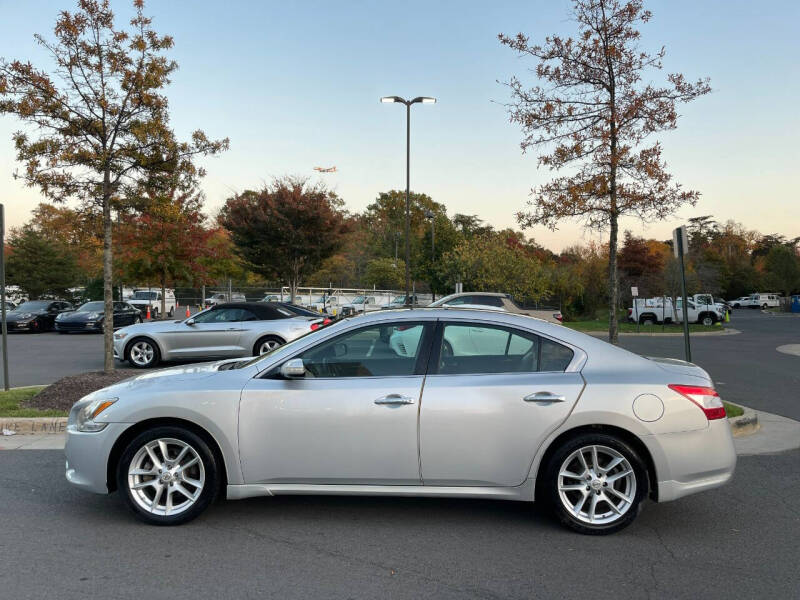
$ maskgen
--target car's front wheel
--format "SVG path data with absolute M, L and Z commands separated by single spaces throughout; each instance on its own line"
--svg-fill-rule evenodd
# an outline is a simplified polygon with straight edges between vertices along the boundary
M 216 498 L 220 485 L 220 470 L 213 453 L 204 440 L 193 432 L 180 427 L 162 426 L 145 431 L 132 440 L 123 452 L 117 467 L 117 484 L 125 502 L 137 517 L 150 524 L 163 525 L 176 525 L 192 520 L 205 510 Z
M 551 457 L 546 468 L 543 493 L 558 519 L 569 528 L 584 534 L 609 534 L 620 530 L 627 526 L 636 518 L 648 489 L 647 470 L 641 458 L 629 444 L 614 436 L 602 433 L 588 433 L 572 438 L 560 446 Z
M 156 366 L 160 360 L 160 355 L 158 347 L 153 341 L 147 338 L 136 338 L 129 343 L 126 350 L 126 357 L 129 363 L 136 368 L 147 368 Z

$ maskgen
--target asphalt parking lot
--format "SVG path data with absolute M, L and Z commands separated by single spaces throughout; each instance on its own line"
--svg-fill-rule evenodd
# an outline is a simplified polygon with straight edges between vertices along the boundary
M 117 496 L 95 496 L 70 487 L 64 479 L 61 451 L 0 451 L 0 505 L 3 509 L 0 549 L 0 597 L 10 599 L 181 598 L 474 598 L 503 599 L 599 597 L 630 598 L 799 598 L 800 526 L 796 500 L 800 495 L 800 452 L 740 458 L 734 481 L 726 487 L 662 505 L 648 503 L 634 525 L 614 536 L 586 537 L 565 530 L 527 503 L 478 500 L 318 497 L 281 497 L 222 502 L 186 526 L 162 528 L 141 524 L 128 513 Z
M 734 312 L 730 326 L 740 331 L 738 335 L 718 336 L 696 336 L 692 338 L 693 361 L 710 372 L 724 398 L 737 403 L 800 420 L 800 357 L 776 352 L 776 346 L 800 343 L 800 317 L 788 315 L 768 315 L 755 310 L 742 309 Z M 19 386 L 51 383 L 64 376 L 103 368 L 102 352 L 104 339 L 99 334 L 81 334 L 61 335 L 54 333 L 9 335 L 9 358 L 11 386 Z M 684 358 L 683 337 L 620 336 L 620 345 L 642 355 Z

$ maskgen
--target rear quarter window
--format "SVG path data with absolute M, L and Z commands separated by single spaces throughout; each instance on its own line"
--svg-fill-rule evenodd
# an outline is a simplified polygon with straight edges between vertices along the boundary
M 574 356 L 574 352 L 569 348 L 546 338 L 542 338 L 541 345 L 539 371 L 552 372 L 565 371 L 571 362 Z

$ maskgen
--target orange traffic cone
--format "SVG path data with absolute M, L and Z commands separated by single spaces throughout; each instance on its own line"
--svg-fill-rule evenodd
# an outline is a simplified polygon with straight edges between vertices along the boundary
M 151 319 L 151 313 L 150 306 L 148 305 L 146 313 L 146 319 L 149 320 Z
M 188 305 L 187 304 L 185 315 L 188 319 L 191 315 L 190 310 Z

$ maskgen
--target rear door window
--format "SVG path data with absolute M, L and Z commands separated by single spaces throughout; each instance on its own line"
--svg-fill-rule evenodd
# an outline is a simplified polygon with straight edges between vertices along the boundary
M 444 325 L 436 373 L 443 375 L 461 375 L 503 373 L 527 373 L 545 371 L 564 371 L 572 361 L 573 351 L 566 346 L 526 331 L 508 327 L 478 323 L 448 323 Z

